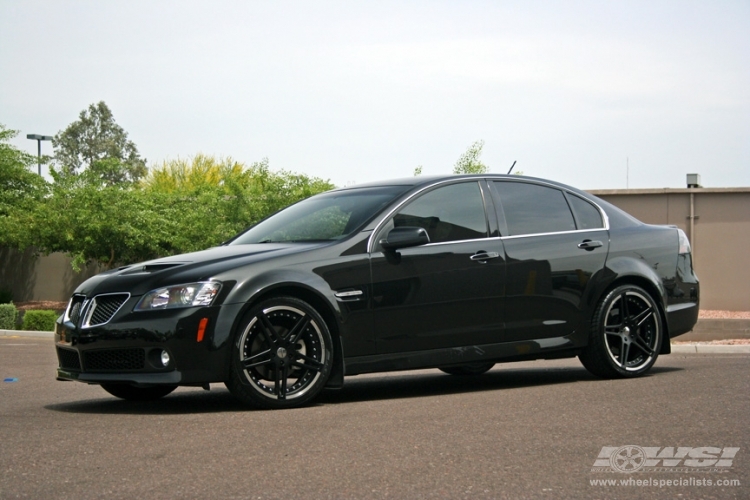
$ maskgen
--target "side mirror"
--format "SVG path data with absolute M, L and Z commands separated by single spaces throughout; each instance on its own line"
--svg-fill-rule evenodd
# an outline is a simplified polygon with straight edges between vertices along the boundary
M 386 238 L 379 241 L 380 246 L 386 251 L 393 251 L 402 248 L 417 246 L 429 243 L 430 241 L 427 231 L 423 228 L 419 227 L 414 227 L 404 226 L 394 228 L 387 234 Z

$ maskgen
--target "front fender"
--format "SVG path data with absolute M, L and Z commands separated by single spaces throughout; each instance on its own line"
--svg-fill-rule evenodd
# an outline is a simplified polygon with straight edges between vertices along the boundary
M 332 290 L 327 282 L 313 273 L 287 269 L 275 269 L 256 274 L 246 280 L 238 282 L 224 301 L 224 306 L 228 306 L 235 311 L 236 316 L 230 331 L 217 332 L 217 341 L 222 343 L 230 339 L 244 313 L 258 301 L 267 296 L 273 294 L 275 290 L 289 292 L 294 289 L 300 290 L 305 297 L 311 295 L 317 298 L 318 306 L 323 303 L 334 316 L 336 321 L 340 321 L 341 311 Z

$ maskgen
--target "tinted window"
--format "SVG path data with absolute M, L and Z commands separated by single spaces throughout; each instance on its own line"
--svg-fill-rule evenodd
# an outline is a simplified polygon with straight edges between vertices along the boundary
M 487 224 L 483 200 L 479 186 L 476 182 L 459 183 L 438 188 L 422 195 L 402 209 L 394 217 L 393 222 L 396 227 L 409 226 L 421 227 L 427 230 L 431 242 L 442 242 L 482 238 L 487 236 Z
M 284 209 L 257 224 L 235 239 L 230 244 L 247 244 L 251 243 L 323 241 L 340 239 L 352 233 L 407 190 L 411 186 L 388 186 L 377 188 L 357 188 L 330 192 L 314 196 Z
M 496 188 L 500 195 L 503 210 L 510 235 L 517 235 L 569 231 L 576 229 L 572 214 L 563 194 L 560 190 L 544 186 L 518 182 L 501 182 L 494 182 Z
M 598 209 L 593 205 L 587 201 L 575 195 L 568 195 L 568 199 L 575 215 L 578 225 L 578 229 L 592 229 L 603 228 L 603 225 L 601 215 Z

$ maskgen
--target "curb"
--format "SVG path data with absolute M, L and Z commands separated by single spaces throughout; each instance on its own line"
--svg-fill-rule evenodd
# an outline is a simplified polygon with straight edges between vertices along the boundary
M 671 349 L 671 354 L 750 354 L 750 345 L 727 345 L 705 344 L 692 343 L 690 344 L 672 344 Z M 26 337 L 47 338 L 52 339 L 54 336 L 54 332 L 31 331 L 7 330 L 0 330 L 0 337 Z
M 750 339 L 750 319 L 724 319 L 700 318 L 697 322 L 692 331 L 679 336 L 677 340 L 681 341 L 694 342 L 734 339 Z
M 0 330 L 0 337 L 29 337 L 48 338 L 52 339 L 54 336 L 54 332 L 36 331 L 30 331 L 8 330 Z
M 734 345 L 700 344 L 680 344 L 678 345 L 672 344 L 671 349 L 671 354 L 750 354 L 750 345 Z

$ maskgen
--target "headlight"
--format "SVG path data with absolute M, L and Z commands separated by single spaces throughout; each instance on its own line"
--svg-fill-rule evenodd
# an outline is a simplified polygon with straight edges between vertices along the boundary
M 200 282 L 187 284 L 171 286 L 153 290 L 144 295 L 135 307 L 134 311 L 139 311 L 159 309 L 167 309 L 200 306 L 210 306 L 221 289 L 221 284 L 217 282 Z

